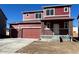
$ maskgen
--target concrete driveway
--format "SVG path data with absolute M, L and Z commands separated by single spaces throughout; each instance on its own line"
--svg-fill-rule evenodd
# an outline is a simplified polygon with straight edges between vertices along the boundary
M 26 46 L 33 42 L 34 40 L 25 39 L 19 38 L 13 38 L 9 39 L 0 39 L 0 53 L 16 53 L 14 52 L 24 47 L 25 46 Z

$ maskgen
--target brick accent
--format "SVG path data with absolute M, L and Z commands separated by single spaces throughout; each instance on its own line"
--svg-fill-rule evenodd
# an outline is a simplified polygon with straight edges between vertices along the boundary
M 69 33 L 72 37 L 73 33 L 73 28 L 72 21 L 69 21 Z

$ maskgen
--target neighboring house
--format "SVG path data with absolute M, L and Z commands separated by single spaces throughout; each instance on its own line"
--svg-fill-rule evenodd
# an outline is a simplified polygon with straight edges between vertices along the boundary
M 5 37 L 6 35 L 6 23 L 7 19 L 5 15 L 1 9 L 0 10 L 0 37 Z
M 78 20 L 78 38 L 79 36 L 79 14 L 77 18 Z
M 14 23 L 10 24 L 10 29 L 11 27 L 10 33 L 11 37 L 15 37 L 26 38 L 39 38 L 41 34 L 42 35 L 54 35 L 52 34 L 57 35 L 71 35 L 72 37 L 73 33 L 72 34 L 73 30 L 73 26 L 72 24 L 73 18 L 71 16 L 71 5 L 65 5 L 61 6 L 45 6 L 44 5 L 43 10 L 39 11 L 31 11 L 23 12 L 23 22 Z
M 78 27 L 73 27 L 73 37 L 78 37 Z

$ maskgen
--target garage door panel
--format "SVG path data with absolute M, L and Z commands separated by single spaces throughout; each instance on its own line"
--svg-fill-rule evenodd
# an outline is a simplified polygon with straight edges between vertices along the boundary
M 41 30 L 38 28 L 27 28 L 22 30 L 23 34 L 23 38 L 39 38 L 40 36 Z

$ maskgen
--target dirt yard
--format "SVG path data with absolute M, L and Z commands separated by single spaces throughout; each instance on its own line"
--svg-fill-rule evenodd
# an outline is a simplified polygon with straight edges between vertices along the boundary
M 79 42 L 62 42 L 64 43 L 56 42 L 46 42 L 36 41 L 27 46 L 22 48 L 23 49 L 21 49 L 15 52 L 18 53 L 22 53 L 35 54 L 66 54 L 77 53 L 78 55 L 79 51 Z

